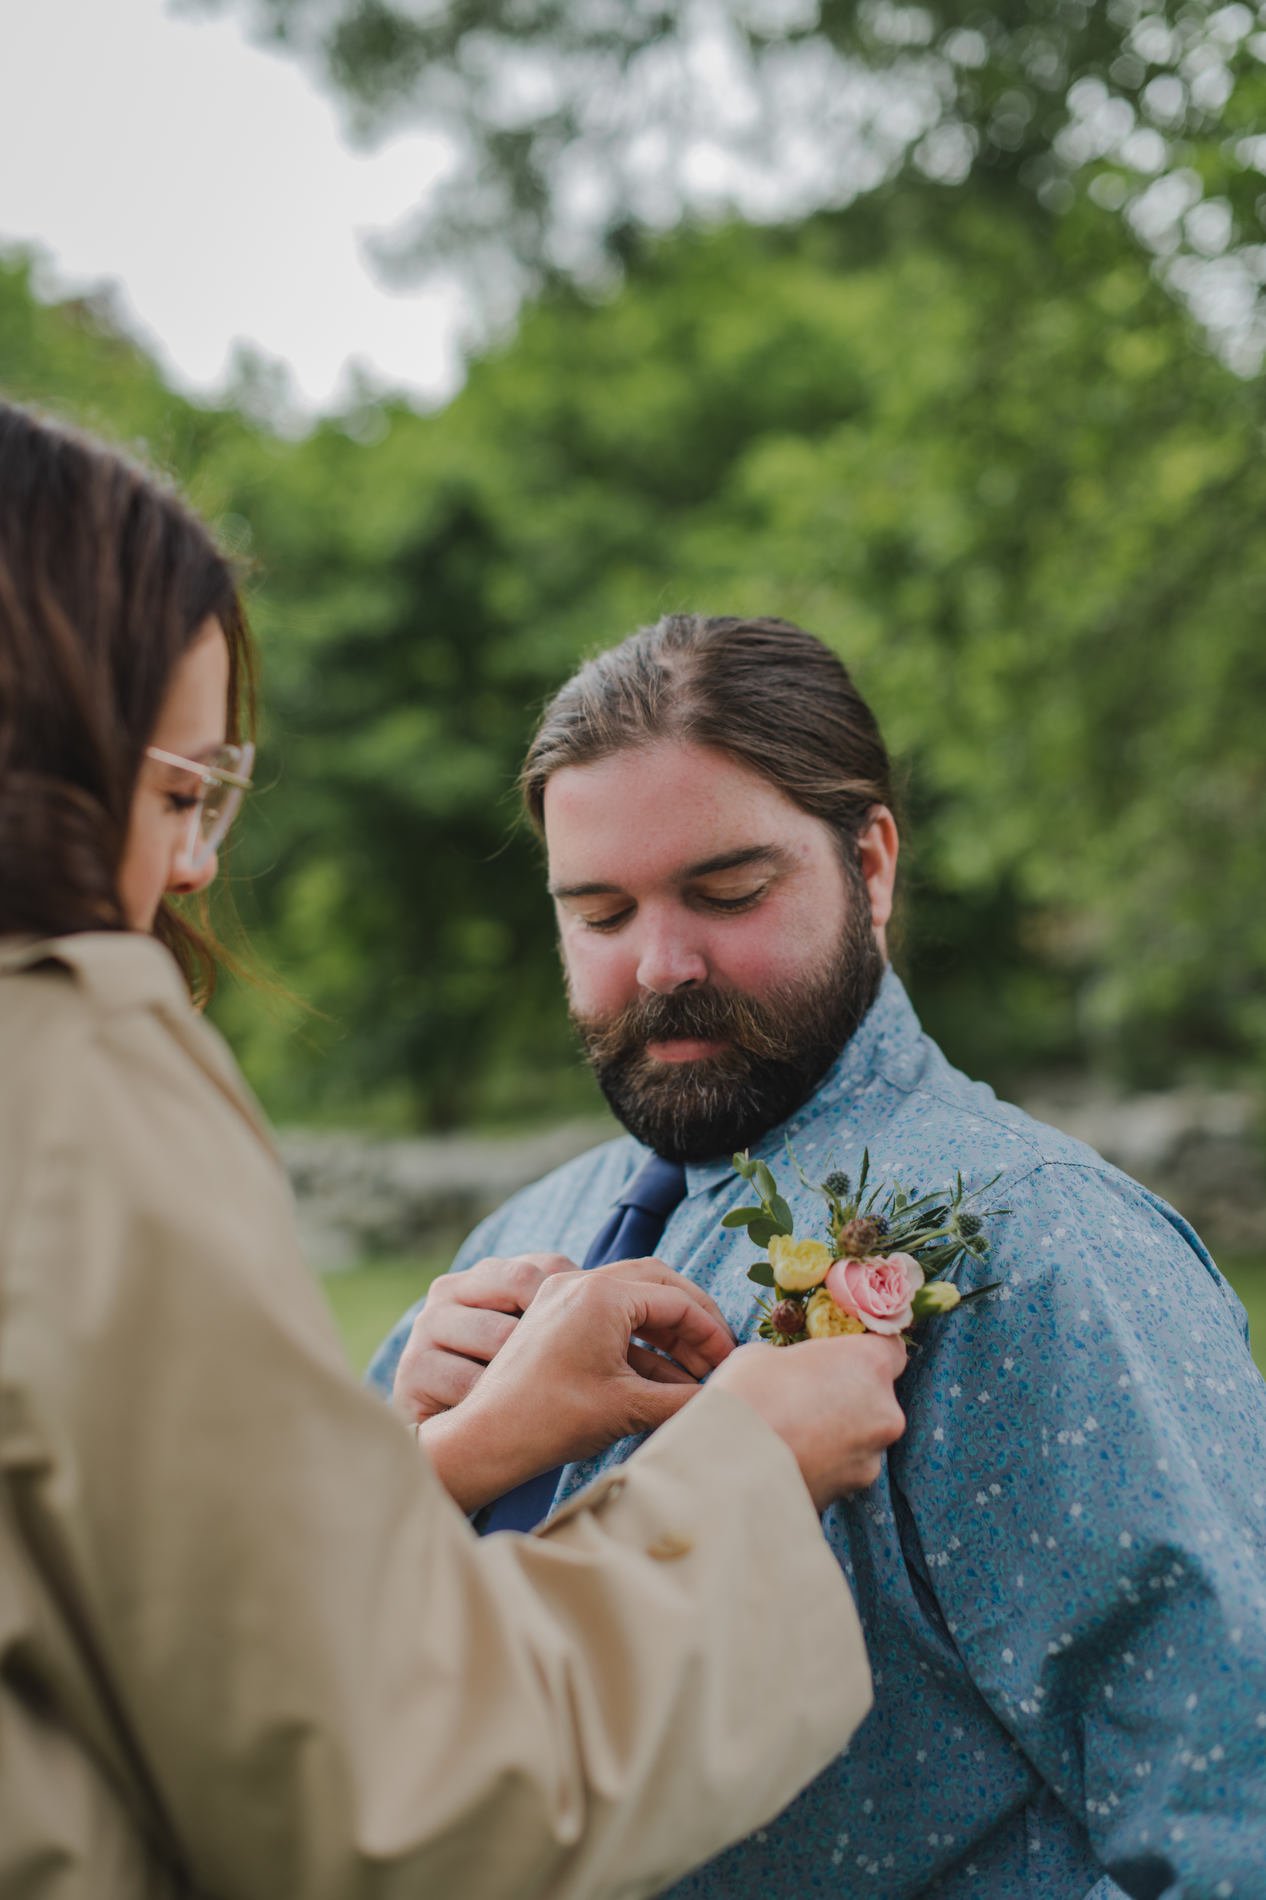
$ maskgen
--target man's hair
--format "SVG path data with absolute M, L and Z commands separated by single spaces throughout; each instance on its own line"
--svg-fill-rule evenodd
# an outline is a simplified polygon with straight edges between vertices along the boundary
M 235 577 L 206 528 L 162 480 L 109 447 L 0 400 L 0 934 L 48 936 L 127 927 L 117 887 L 135 784 L 163 700 L 176 668 L 208 619 L 215 616 L 224 631 L 230 658 L 228 733 L 235 740 L 250 726 L 253 709 L 253 648 Z M 220 949 L 208 932 L 163 903 L 153 932 L 173 950 L 197 994 L 210 990 Z
M 713 746 L 760 775 L 835 833 L 846 862 L 855 862 L 854 844 L 875 805 L 893 806 L 892 767 L 876 720 L 838 657 L 819 638 L 781 619 L 668 615 L 585 663 L 548 704 L 526 757 L 519 782 L 527 815 L 540 833 L 547 780 L 563 766 L 588 764 L 623 750 L 672 739 Z

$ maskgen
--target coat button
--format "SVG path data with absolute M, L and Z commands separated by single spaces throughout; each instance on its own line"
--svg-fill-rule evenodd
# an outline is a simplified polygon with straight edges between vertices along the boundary
M 671 1561 L 689 1554 L 694 1548 L 693 1540 L 675 1532 L 665 1532 L 648 1545 L 647 1554 L 654 1559 L 662 1561 Z

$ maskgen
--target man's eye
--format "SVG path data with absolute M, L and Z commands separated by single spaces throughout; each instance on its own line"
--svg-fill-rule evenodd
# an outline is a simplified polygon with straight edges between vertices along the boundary
M 736 896 L 720 896 L 705 893 L 701 894 L 702 901 L 708 908 L 727 913 L 740 912 L 754 907 L 765 894 L 768 886 L 763 884 L 755 889 Z
M 194 809 L 200 801 L 198 795 L 188 795 L 169 792 L 166 796 L 167 805 L 169 810 L 177 812 L 188 812 Z
M 610 933 L 618 929 L 632 914 L 631 906 L 610 915 L 583 917 L 581 920 L 585 928 L 599 932 Z

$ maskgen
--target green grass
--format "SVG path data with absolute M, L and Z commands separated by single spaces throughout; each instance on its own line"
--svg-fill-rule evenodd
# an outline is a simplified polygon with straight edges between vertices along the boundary
M 1266 1376 L 1266 1258 L 1240 1259 L 1230 1258 L 1219 1263 L 1247 1310 L 1250 1332 L 1250 1342 L 1257 1365 Z
M 442 1255 L 411 1261 L 374 1262 L 346 1272 L 323 1276 L 322 1281 L 354 1371 L 359 1374 L 364 1370 L 377 1344 L 402 1313 L 420 1296 L 434 1276 L 446 1267 L 452 1254 L 446 1249 Z M 1266 1374 L 1266 1258 L 1230 1258 L 1220 1264 L 1248 1311 L 1251 1342 L 1258 1367 Z

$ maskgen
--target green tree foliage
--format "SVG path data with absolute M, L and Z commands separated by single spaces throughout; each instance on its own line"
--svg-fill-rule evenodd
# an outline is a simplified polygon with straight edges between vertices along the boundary
M 455 162 L 390 250 L 416 268 L 453 256 L 495 278 L 511 257 L 530 280 L 591 271 L 602 257 L 621 259 L 629 227 L 661 229 L 690 212 L 795 220 L 818 208 L 839 207 L 899 171 L 956 184 L 974 170 L 1031 205 L 1063 210 L 1087 189 L 1115 210 L 1165 264 L 1168 277 L 1243 364 L 1259 360 L 1266 338 L 1260 295 L 1266 204 L 1266 5 L 1183 0 L 693 0 L 679 6 L 570 0 L 195 0 L 205 8 L 231 8 L 324 74 L 367 134 L 420 123 L 447 139 Z
M 232 990 L 223 1017 L 274 1112 L 445 1124 L 475 1115 L 525 1114 L 579 1099 L 536 848 L 513 824 L 513 776 L 540 700 L 582 654 L 668 609 L 785 613 L 829 638 L 857 673 L 907 770 L 906 961 L 928 1024 L 967 1065 L 1003 1079 L 1039 1064 L 1093 1060 L 1154 1080 L 1183 1066 L 1258 1062 L 1266 1048 L 1266 924 L 1261 907 L 1266 679 L 1262 393 L 1206 353 L 1109 213 L 1087 202 L 1061 218 L 1035 215 L 977 179 L 961 190 L 903 187 L 793 230 L 721 229 L 632 247 L 624 288 L 597 300 L 558 286 L 527 310 L 515 337 L 474 363 L 465 390 L 436 416 L 372 404 L 289 442 L 258 424 L 165 397 L 150 366 L 80 309 L 37 309 L 19 267 L 0 274 L 0 343 L 9 388 L 113 408 L 114 433 L 155 443 L 256 559 L 268 713 L 259 801 L 238 854 L 243 908 L 280 972 L 325 1015 L 302 1021 Z

